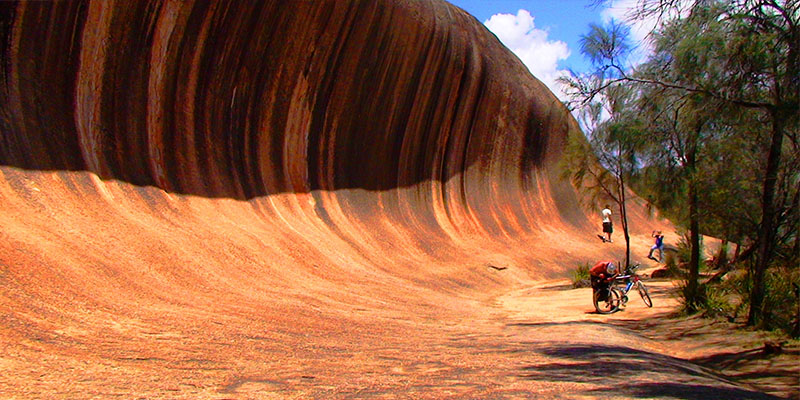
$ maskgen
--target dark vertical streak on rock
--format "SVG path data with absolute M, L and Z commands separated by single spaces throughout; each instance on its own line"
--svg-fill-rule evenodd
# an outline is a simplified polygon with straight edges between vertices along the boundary
M 149 52 L 151 47 L 155 26 L 155 16 L 161 11 L 158 3 L 141 1 L 132 4 L 128 7 L 115 10 L 111 25 L 112 51 L 117 56 L 110 58 L 105 67 L 102 86 L 108 94 L 102 97 L 102 129 L 106 131 L 102 157 L 111 175 L 105 178 L 117 177 L 138 185 L 152 185 L 156 182 L 151 178 L 147 165 L 147 152 L 146 135 L 141 134 L 147 130 L 146 122 L 141 116 L 146 115 L 147 109 L 146 101 L 148 88 L 147 84 Z M 148 22 L 138 25 L 128 25 L 124 23 L 131 19 Z M 174 177 L 170 181 L 175 183 L 179 180 Z
M 10 88 L 13 59 L 12 46 L 14 27 L 14 22 L 17 17 L 17 3 L 13 2 L 0 2 L 0 38 L 2 41 L 0 44 L 0 85 L 0 104 L 5 105 L 9 104 L 12 94 Z M 0 107 L 0 158 L 17 165 L 21 164 L 22 160 L 17 159 L 15 149 L 19 147 L 16 136 L 11 133 L 19 129 L 15 125 L 11 111 L 9 107 L 5 106 Z
M 329 190 L 335 187 L 332 171 L 334 167 L 329 152 L 329 146 L 333 146 L 335 142 L 335 137 L 329 137 L 335 133 L 329 121 L 335 118 L 330 107 L 336 86 L 338 71 L 346 55 L 342 51 L 355 27 L 354 21 L 358 12 L 352 4 L 348 4 L 337 33 L 333 37 L 327 62 L 323 63 L 322 77 L 313 110 L 309 140 L 308 160 L 309 166 L 309 178 L 311 190 Z
M 13 2 L 5 2 L 0 6 L 3 30 L 2 58 L 3 62 L 3 101 L 0 105 L 0 118 L 3 137 L 0 159 L 10 164 L 33 169 L 85 169 L 79 148 L 74 121 L 71 115 L 75 90 L 75 72 L 78 68 L 80 48 L 80 35 L 65 34 L 50 37 L 51 30 L 68 27 L 70 31 L 83 30 L 86 9 L 82 3 L 61 2 L 57 3 L 41 2 L 20 4 Z M 10 54 L 15 49 L 9 48 L 15 40 L 19 40 L 18 54 Z M 9 89 L 15 84 L 21 98 L 11 98 L 16 95 Z M 14 25 L 19 29 L 19 37 L 14 36 Z M 11 74 L 16 67 L 16 80 Z
M 541 115 L 538 115 L 536 106 L 533 104 L 528 112 L 527 123 L 527 128 L 524 135 L 524 142 L 523 155 L 521 162 L 520 170 L 526 180 L 530 177 L 530 172 L 537 168 L 542 167 L 547 146 L 547 134 L 544 130 L 544 122 Z
M 474 18 L 444 1 L 341 0 L 233 2 L 212 0 L 113 2 L 0 3 L 0 85 L 0 164 L 39 169 L 88 169 L 106 179 L 120 179 L 141 186 L 154 185 L 171 192 L 247 200 L 279 193 L 316 193 L 311 200 L 338 203 L 313 205 L 327 224 L 341 223 L 343 213 L 365 219 L 383 213 L 435 236 L 444 231 L 438 224 L 447 218 L 456 231 L 459 224 L 479 225 L 486 232 L 510 231 L 526 224 L 512 213 L 525 214 L 527 192 L 541 190 L 531 184 L 534 177 L 553 175 L 570 117 L 553 96 Z M 409 188 L 384 195 L 376 205 L 359 193 L 338 197 L 319 193 L 343 189 L 387 190 Z M 550 181 L 553 191 L 572 193 L 569 184 Z
M 461 174 L 460 181 L 461 200 L 463 205 L 468 205 L 467 186 L 467 182 L 465 178 L 467 170 L 472 160 L 469 159 L 470 141 L 478 125 L 478 120 L 482 114 L 479 112 L 487 82 L 486 69 L 483 64 L 483 58 L 478 58 L 479 62 L 477 67 L 478 71 L 476 79 L 477 87 L 473 98 L 472 99 L 473 103 L 469 110 L 468 118 L 469 122 L 465 134 L 460 162 L 459 170 Z

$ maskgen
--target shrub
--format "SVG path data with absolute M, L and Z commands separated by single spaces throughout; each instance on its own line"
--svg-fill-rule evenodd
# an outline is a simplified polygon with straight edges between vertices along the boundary
M 735 318 L 737 306 L 732 301 L 732 297 L 729 291 L 720 285 L 702 285 L 701 287 L 703 291 L 702 302 L 700 307 L 704 315 L 710 317 L 718 317 L 723 316 L 732 321 Z
M 588 287 L 591 286 L 590 280 L 590 276 L 589 271 L 591 267 L 589 263 L 584 263 L 574 270 L 570 272 L 571 281 L 574 288 Z
M 800 301 L 794 290 L 794 285 L 800 286 L 800 270 L 782 267 L 774 267 L 767 270 L 765 274 L 765 294 L 763 304 L 764 308 L 762 328 L 768 330 L 779 330 L 797 337 L 798 312 Z M 749 310 L 750 298 L 752 286 L 752 278 L 746 269 L 729 272 L 727 278 L 719 287 L 720 293 L 725 294 L 730 298 L 736 298 L 736 302 L 729 302 L 731 313 L 735 316 L 746 314 Z
M 796 269 L 792 270 L 785 268 L 772 268 L 767 271 L 765 275 L 765 290 L 763 322 L 763 328 L 770 330 L 781 330 L 787 333 L 792 333 L 796 319 L 800 317 L 798 314 L 799 307 L 798 298 L 793 288 L 793 284 L 800 286 L 800 275 Z
M 728 262 L 729 243 L 727 241 L 723 241 L 720 245 L 719 249 L 716 254 L 712 259 L 707 262 L 707 266 L 711 269 L 718 269 L 724 267 Z
M 687 231 L 678 231 L 679 238 L 675 252 L 677 266 L 689 265 L 691 257 L 690 233 Z M 706 270 L 706 261 L 704 257 L 704 247 L 703 238 L 701 234 L 699 245 L 700 260 L 699 261 L 699 270 L 702 271 Z
M 746 268 L 730 271 L 726 276 L 726 280 L 719 285 L 721 289 L 732 296 L 735 300 L 732 304 L 733 317 L 748 313 L 748 308 L 750 293 L 752 286 L 752 282 Z
M 737 268 L 728 272 L 720 283 L 705 285 L 701 283 L 698 288 L 699 292 L 691 303 L 687 300 L 688 281 L 681 270 L 681 257 L 688 257 L 688 241 L 684 235 L 679 244 L 674 257 L 667 257 L 667 270 L 679 272 L 683 278 L 679 284 L 678 300 L 684 313 L 702 311 L 705 316 L 713 317 L 726 316 L 731 322 L 739 316 L 745 315 L 750 311 L 751 293 L 753 286 L 751 271 L 754 271 L 754 259 L 750 258 L 737 264 Z M 782 259 L 778 258 L 764 274 L 764 295 L 758 328 L 773 331 L 781 331 L 795 338 L 800 338 L 800 270 L 792 259 Z
M 688 263 L 690 260 L 691 251 L 690 240 L 689 232 L 681 230 L 676 232 L 679 237 L 676 247 L 676 253 L 677 263 Z
M 682 277 L 686 274 L 679 268 L 678 263 L 678 258 L 676 252 L 671 251 L 666 253 L 665 259 L 666 277 Z
M 680 304 L 680 309 L 683 314 L 693 314 L 698 311 L 704 309 L 704 305 L 706 302 L 706 289 L 705 285 L 699 284 L 698 287 L 698 293 L 691 302 L 688 287 L 689 280 L 684 277 L 679 281 L 678 286 L 679 290 L 678 301 Z

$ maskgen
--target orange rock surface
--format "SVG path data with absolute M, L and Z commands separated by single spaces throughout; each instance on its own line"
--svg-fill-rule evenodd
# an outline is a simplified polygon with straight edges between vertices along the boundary
M 545 279 L 560 277 L 581 263 L 623 256 L 624 240 L 604 245 L 595 236 L 599 219 L 579 206 L 579 193 L 561 177 L 558 163 L 567 137 L 581 132 L 559 101 L 479 22 L 460 9 L 440 0 L 138 1 L 100 0 L 65 2 L 0 2 L 0 319 L 0 398 L 518 398 L 591 396 L 604 382 L 538 378 L 530 371 L 553 354 L 536 350 L 541 342 L 598 344 L 602 336 L 571 333 L 569 324 L 520 333 L 520 302 L 507 297 Z M 634 213 L 634 246 L 646 251 L 653 222 L 640 209 Z M 728 391 L 731 384 L 704 375 L 699 386 Z M 692 374 L 678 366 L 669 370 L 677 380 Z M 548 309 L 538 301 L 529 307 Z

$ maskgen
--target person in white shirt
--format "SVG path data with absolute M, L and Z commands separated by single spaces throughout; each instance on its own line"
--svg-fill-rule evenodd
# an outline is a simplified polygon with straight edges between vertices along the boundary
M 607 203 L 602 211 L 602 215 L 603 221 L 602 223 L 603 227 L 603 232 L 607 235 L 606 242 L 613 242 L 611 237 L 613 230 L 613 224 L 611 218 L 612 213 L 608 204 Z

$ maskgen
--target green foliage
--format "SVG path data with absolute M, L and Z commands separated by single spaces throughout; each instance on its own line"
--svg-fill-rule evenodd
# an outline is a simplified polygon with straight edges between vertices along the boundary
M 760 243 L 754 250 L 750 294 L 741 297 L 749 308 L 748 324 L 782 325 L 779 318 L 769 313 L 778 306 L 769 299 L 780 285 L 772 277 L 776 263 L 796 267 L 800 252 L 798 241 L 800 222 L 800 86 L 800 23 L 796 1 L 718 0 L 681 2 L 653 0 L 640 0 L 637 7 L 636 19 L 658 18 L 659 24 L 651 34 L 653 51 L 642 65 L 624 65 L 628 49 L 621 26 L 593 27 L 582 43 L 582 49 L 597 69 L 594 73 L 565 79 L 574 102 L 587 109 L 589 136 L 594 159 L 615 178 L 633 186 L 672 221 L 691 230 L 695 239 L 700 232 L 739 244 Z M 691 258 L 687 239 L 674 264 L 676 268 L 687 261 L 692 282 L 687 282 L 685 294 L 687 309 L 693 310 L 723 302 L 710 288 L 698 288 L 696 280 L 701 265 Z M 648 132 L 643 142 L 638 141 L 637 132 Z M 604 107 L 609 120 L 599 118 Z
M 798 310 L 800 310 L 800 302 L 793 289 L 793 285 L 800 285 L 800 276 L 795 269 L 794 274 L 789 271 L 781 269 L 775 269 L 768 271 L 766 277 L 766 293 L 764 306 L 766 310 L 764 314 L 766 329 L 779 329 L 787 332 L 791 332 L 793 326 L 793 322 L 799 317 Z
M 732 297 L 727 291 L 719 289 L 719 286 L 713 286 L 703 285 L 703 301 L 701 305 L 701 309 L 704 315 L 710 317 L 727 317 L 732 319 L 737 306 L 732 302 Z
M 800 300 L 796 295 L 792 285 L 800 285 L 800 274 L 797 269 L 791 270 L 784 268 L 772 268 L 767 271 L 765 277 L 765 292 L 762 315 L 761 328 L 769 330 L 780 330 L 788 333 L 792 332 L 795 322 L 800 315 L 798 313 L 800 309 Z M 749 301 L 749 298 L 745 297 Z
M 608 60 L 622 62 L 630 50 L 630 45 L 628 40 L 630 29 L 625 24 L 618 21 L 612 20 L 608 26 L 602 26 L 595 24 L 590 24 L 590 30 L 589 34 L 581 36 L 580 44 L 582 51 L 590 60 L 594 65 L 604 71 Z
M 761 191 L 759 168 L 752 168 L 761 162 L 760 158 L 764 152 L 752 139 L 751 134 L 756 133 L 763 134 L 763 125 L 756 120 L 754 113 L 742 113 L 735 120 L 729 119 L 730 126 L 723 128 L 729 131 L 724 140 L 715 141 L 707 145 L 707 161 L 704 168 L 699 170 L 697 176 L 701 188 L 699 192 L 702 221 L 701 231 L 705 234 L 733 242 L 741 242 L 747 238 L 752 237 L 757 230 L 760 217 L 760 205 L 757 194 Z
M 569 106 L 579 108 L 582 127 L 587 130 L 585 137 L 570 137 L 562 165 L 563 177 L 568 177 L 574 185 L 588 195 L 589 205 L 593 207 L 612 202 L 618 206 L 621 225 L 626 244 L 626 263 L 630 263 L 630 249 L 626 199 L 629 183 L 641 165 L 638 154 L 647 134 L 644 126 L 636 117 L 633 105 L 637 100 L 635 91 L 626 84 L 602 84 L 608 77 L 614 75 L 614 71 L 601 63 L 605 60 L 620 61 L 627 52 L 626 36 L 628 32 L 626 26 L 612 22 L 607 29 L 594 25 L 591 33 L 582 39 L 582 51 L 594 60 L 597 68 L 593 73 L 581 76 L 573 75 L 560 81 L 572 90 L 573 100 Z M 587 93 L 584 89 L 593 87 L 599 83 L 603 88 L 595 93 Z
M 724 240 L 720 245 L 717 251 L 712 260 L 707 260 L 706 266 L 710 269 L 717 269 L 725 267 L 728 263 L 729 243 Z
M 768 270 L 765 276 L 765 294 L 764 298 L 761 328 L 772 331 L 778 331 L 788 334 L 797 336 L 797 324 L 800 317 L 800 299 L 796 294 L 794 285 L 800 286 L 800 270 L 795 268 L 775 267 Z M 752 275 L 747 270 L 743 268 L 729 273 L 721 284 L 703 286 L 703 295 L 698 303 L 698 309 L 703 311 L 705 315 L 713 317 L 722 316 L 734 319 L 746 312 L 751 301 L 750 297 L 752 289 Z M 685 309 L 687 303 L 685 299 L 680 300 Z
M 685 277 L 678 283 L 679 291 L 678 301 L 680 305 L 680 309 L 682 313 L 689 315 L 693 314 L 704 309 L 704 305 L 707 299 L 706 290 L 705 286 L 701 285 L 699 286 L 697 291 L 693 293 L 690 287 L 690 282 L 687 276 Z
M 732 295 L 736 299 L 732 302 L 733 306 L 733 316 L 737 317 L 742 314 L 747 312 L 747 307 L 749 304 L 749 298 L 752 288 L 752 279 L 746 268 L 733 271 L 727 275 L 727 279 L 718 285 L 719 289 Z
M 677 262 L 682 263 L 688 263 L 690 258 L 691 249 L 690 242 L 687 231 L 683 230 L 676 231 L 679 237 L 676 247 L 676 254 Z
M 698 284 L 694 292 L 690 285 L 690 273 L 686 271 L 684 267 L 690 265 L 691 252 L 692 248 L 689 233 L 685 231 L 678 231 L 679 238 L 674 256 L 668 257 L 667 262 L 668 271 L 672 268 L 670 272 L 677 276 L 681 277 L 679 301 L 683 312 L 690 314 L 700 311 L 713 314 L 719 309 L 725 309 L 728 307 L 723 307 L 723 299 L 712 292 L 710 294 L 706 285 Z M 699 269 L 705 269 L 706 262 L 701 256 Z M 703 254 L 703 244 L 700 240 L 700 253 Z
M 680 294 L 678 299 L 681 306 L 681 311 L 686 314 L 692 314 L 696 312 L 701 312 L 704 316 L 713 318 L 718 317 L 725 317 L 732 321 L 735 317 L 741 311 L 740 292 L 724 285 L 715 285 L 707 284 L 699 285 L 697 293 L 691 298 L 688 289 L 688 280 L 684 278 L 679 284 Z
M 665 267 L 667 270 L 667 276 L 672 277 L 681 277 L 685 278 L 686 274 L 678 265 L 678 256 L 677 252 L 671 251 L 665 252 Z
M 689 233 L 688 231 L 680 230 L 675 233 L 679 236 L 676 248 L 675 256 L 679 265 L 688 265 L 691 257 L 691 247 Z M 702 256 L 704 253 L 704 248 L 702 238 L 701 238 L 699 251 L 701 255 L 700 266 L 700 270 L 706 269 L 706 260 Z
M 574 270 L 570 271 L 570 277 L 574 288 L 586 287 L 590 286 L 590 276 L 589 271 L 592 266 L 588 263 L 584 263 Z

